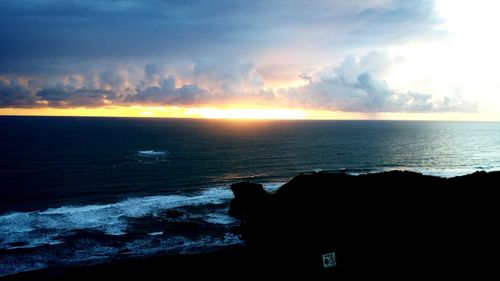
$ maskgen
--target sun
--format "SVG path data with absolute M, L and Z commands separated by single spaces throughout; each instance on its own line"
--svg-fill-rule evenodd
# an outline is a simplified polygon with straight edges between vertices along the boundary
M 307 117 L 307 113 L 303 110 L 299 109 L 275 109 L 253 108 L 194 108 L 187 111 L 188 115 L 195 116 L 199 116 L 200 118 L 215 119 L 241 119 L 245 120 L 258 119 L 262 120 L 265 119 L 291 120 L 296 119 L 303 119 Z

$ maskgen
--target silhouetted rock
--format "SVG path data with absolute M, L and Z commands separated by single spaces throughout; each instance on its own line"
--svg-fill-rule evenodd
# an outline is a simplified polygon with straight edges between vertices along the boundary
M 371 280 L 378 277 L 382 280 L 434 279 L 498 280 L 499 250 L 499 192 L 500 172 L 485 173 L 481 172 L 449 179 L 427 176 L 416 173 L 395 171 L 355 176 L 344 174 L 317 173 L 299 175 L 283 186 L 274 194 L 268 195 L 259 184 L 243 183 L 232 185 L 235 196 L 230 211 L 240 218 L 246 245 L 206 253 L 120 260 L 110 263 L 33 271 L 2 277 L 7 280 L 64 280 L 123 279 L 152 280 L 164 275 L 203 278 L 213 277 L 219 280 L 240 278 L 261 279 L 265 277 L 283 279 L 305 277 L 309 280 Z M 193 235 L 192 239 L 200 239 L 211 225 L 188 222 L 182 226 L 185 232 Z M 337 267 L 323 269 L 322 254 L 335 253 Z M 175 224 L 180 222 L 169 218 L 168 223 Z
M 498 267 L 499 233 L 497 226 L 499 219 L 499 189 L 495 186 L 500 180 L 500 172 L 480 173 L 449 179 L 422 175 L 417 173 L 395 171 L 355 176 L 339 173 L 319 173 L 299 175 L 282 187 L 258 208 L 253 209 L 248 205 L 238 211 L 239 217 L 244 218 L 242 229 L 247 245 L 255 255 L 261 257 L 264 264 L 271 264 L 284 270 L 300 270 L 314 272 L 322 272 L 322 254 L 335 252 L 338 265 L 331 272 L 349 276 L 364 275 L 405 276 L 424 275 L 436 272 L 443 274 L 455 274 L 492 271 Z
M 231 202 L 229 211 L 230 215 L 240 219 L 245 218 L 259 206 L 262 205 L 265 200 L 269 198 L 270 195 L 263 189 L 262 185 L 253 183 L 245 182 L 240 183 L 232 184 L 231 189 L 234 195 L 234 198 Z

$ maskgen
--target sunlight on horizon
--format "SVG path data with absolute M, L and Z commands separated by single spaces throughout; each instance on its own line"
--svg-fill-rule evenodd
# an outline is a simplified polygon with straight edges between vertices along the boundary
M 500 121 L 495 114 L 478 116 L 470 113 L 396 113 L 392 112 L 378 113 L 352 112 L 345 112 L 321 110 L 294 109 L 278 108 L 246 107 L 239 105 L 232 107 L 230 106 L 222 108 L 212 107 L 186 107 L 166 106 L 162 107 L 154 106 L 114 106 L 94 108 L 0 108 L 0 116 L 62 116 L 85 117 L 122 117 L 145 118 L 184 118 L 207 119 L 246 120 L 432 120 L 436 121 L 441 120 L 474 121 Z
M 307 117 L 307 113 L 303 110 L 295 109 L 265 109 L 243 108 L 229 108 L 225 109 L 209 108 L 196 108 L 192 109 L 188 109 L 186 113 L 189 115 L 195 115 L 199 116 L 203 118 L 212 119 L 304 119 Z

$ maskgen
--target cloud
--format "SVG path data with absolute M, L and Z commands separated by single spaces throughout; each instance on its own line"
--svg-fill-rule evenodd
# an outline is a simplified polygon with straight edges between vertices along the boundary
M 285 104 L 305 105 L 312 108 L 380 110 L 385 109 L 388 95 L 378 75 L 384 71 L 373 68 L 387 66 L 387 62 L 371 62 L 366 57 L 359 66 L 353 57 L 346 59 L 334 76 L 324 73 L 322 77 L 312 77 L 308 87 L 282 90 L 266 88 L 265 81 L 287 81 L 308 69 L 323 67 L 326 60 L 342 58 L 353 49 L 376 49 L 438 34 L 439 19 L 434 8 L 434 1 L 424 0 L 362 0 L 358 1 L 326 0 L 313 1 L 287 0 L 226 1 L 222 0 L 203 1 L 153 0 L 148 1 L 130 0 L 49 0 L 31 1 L 28 6 L 23 1 L 3 0 L 0 4 L 0 74 L 3 80 L 0 85 L 0 107 L 28 107 L 47 106 L 62 107 L 85 106 L 93 107 L 111 104 L 124 105 L 140 103 L 182 105 L 234 103 Z M 448 103 L 450 108 L 459 108 L 460 104 L 451 99 Z
M 230 63 L 222 61 L 212 62 L 203 61 L 197 63 L 193 69 L 194 79 L 199 82 L 210 84 L 212 87 L 217 88 L 227 93 L 243 93 L 248 90 L 253 91 L 262 88 L 265 82 L 252 63 Z
M 176 87 L 176 78 L 170 75 L 168 78 L 161 81 L 160 85 L 156 86 L 150 86 L 143 89 L 138 89 L 136 94 L 129 96 L 126 100 L 126 102 L 142 104 L 163 105 L 188 105 L 205 104 L 209 102 L 212 95 L 207 91 L 193 84 L 184 85 L 180 87 Z M 147 74 L 147 67 L 146 72 Z
M 44 101 L 40 104 L 50 107 L 96 107 L 110 105 L 117 100 L 116 92 L 104 90 L 93 90 L 85 88 L 80 89 L 62 88 L 50 88 L 48 89 L 43 89 L 37 92 L 36 95 L 39 100 Z
M 31 107 L 36 105 L 36 97 L 30 92 L 28 81 L 18 78 L 8 79 L 0 77 L 0 108 L 5 107 Z
M 415 91 L 398 91 L 391 88 L 384 78 L 393 65 L 398 64 L 398 59 L 394 59 L 384 52 L 371 52 L 359 58 L 352 56 L 346 57 L 339 65 L 297 75 L 308 81 L 304 86 L 281 88 L 266 88 L 262 77 L 253 64 L 222 61 L 204 61 L 175 68 L 154 64 L 146 64 L 141 74 L 127 67 L 110 67 L 101 73 L 92 71 L 71 74 L 56 78 L 49 78 L 46 84 L 35 83 L 25 79 L 0 79 L 0 107 L 37 107 L 41 106 L 58 107 L 95 107 L 113 105 L 151 105 L 192 106 L 203 105 L 248 104 L 350 112 L 475 112 L 478 104 L 463 99 L 457 94 L 450 96 L 438 97 Z
M 19 74 L 64 73 L 73 71 L 76 64 L 97 61 L 127 63 L 132 62 L 163 61 L 169 63 L 186 60 L 195 61 L 210 58 L 217 60 L 241 59 L 260 63 L 265 59 L 267 64 L 273 64 L 271 54 L 292 52 L 293 56 L 302 57 L 308 61 L 320 60 L 326 55 L 341 53 L 354 47 L 379 47 L 436 34 L 439 20 L 434 8 L 434 1 L 424 0 L 409 0 L 401 1 L 391 0 L 363 1 L 328 0 L 312 1 L 287 0 L 225 1 L 221 0 L 203 1 L 151 0 L 147 1 L 131 0 L 77 0 L 73 1 L 53 0 L 30 1 L 28 6 L 24 1 L 4 0 L 0 2 L 0 74 L 15 73 Z
M 387 70 L 395 63 L 385 52 L 371 52 L 358 60 L 352 56 L 347 57 L 341 64 L 330 71 L 320 72 L 315 78 L 305 75 L 309 83 L 302 87 L 293 88 L 282 90 L 282 96 L 286 97 L 287 102 L 292 106 L 350 112 L 475 112 L 477 108 L 477 103 L 467 101 L 458 95 L 436 98 L 429 94 L 414 92 L 415 91 L 399 92 L 391 88 L 382 78 Z

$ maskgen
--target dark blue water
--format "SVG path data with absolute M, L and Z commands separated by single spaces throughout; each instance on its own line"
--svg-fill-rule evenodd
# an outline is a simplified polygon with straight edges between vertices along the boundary
M 0 117 L 0 275 L 75 262 L 98 262 L 109 259 L 162 253 L 185 252 L 241 242 L 229 229 L 237 223 L 225 214 L 232 194 L 226 189 L 229 184 L 243 180 L 259 182 L 272 190 L 299 173 L 316 170 L 345 170 L 352 173 L 360 173 L 396 169 L 406 169 L 444 176 L 453 176 L 479 170 L 500 170 L 500 123 L 457 122 L 363 121 L 247 121 L 102 118 Z M 186 231 L 185 222 L 197 225 Z M 171 210 L 179 211 L 173 216 Z

